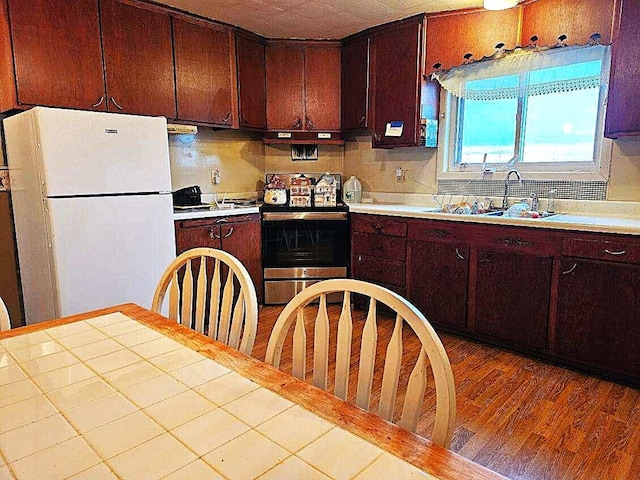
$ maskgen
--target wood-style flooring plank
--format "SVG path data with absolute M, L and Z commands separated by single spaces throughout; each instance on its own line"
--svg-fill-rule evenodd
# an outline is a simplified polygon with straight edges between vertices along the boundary
M 456 382 L 457 402 L 457 420 L 451 450 L 510 478 L 519 480 L 640 479 L 640 391 L 447 334 L 439 334 L 450 358 Z M 268 338 L 281 308 L 268 306 L 261 309 L 253 356 L 264 361 Z M 360 340 L 365 313 L 354 309 L 353 347 L 348 401 L 354 400 Z M 417 433 L 429 437 L 433 425 L 434 413 L 432 407 L 435 397 L 431 377 Z M 393 329 L 393 320 L 379 322 L 376 369 L 381 373 L 382 360 Z M 415 361 L 420 345 L 415 337 L 405 330 L 403 338 L 405 344 L 401 378 L 406 379 L 410 370 L 404 363 Z M 328 306 L 331 319 L 330 355 L 335 359 L 335 335 L 339 306 Z M 372 411 L 377 409 L 382 375 L 375 375 Z M 282 369 L 291 369 L 289 342 L 283 351 Z M 307 351 L 307 372 L 310 379 L 313 354 L 311 334 Z M 332 360 L 329 366 L 329 390 L 333 388 L 335 364 Z M 397 416 L 405 395 L 401 384 L 396 403 Z M 307 331 L 313 331 L 314 314 L 309 313 L 305 320 Z

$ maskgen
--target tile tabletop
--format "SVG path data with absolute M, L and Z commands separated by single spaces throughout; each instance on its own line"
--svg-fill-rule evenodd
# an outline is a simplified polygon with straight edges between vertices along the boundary
M 436 478 L 365 440 L 146 325 L 121 313 L 116 312 L 0 340 L 0 480 L 115 479 L 352 479 L 432 479 Z

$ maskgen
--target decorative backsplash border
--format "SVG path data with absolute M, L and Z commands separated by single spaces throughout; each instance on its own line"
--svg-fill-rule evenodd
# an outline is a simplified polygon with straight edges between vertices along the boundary
M 549 190 L 556 189 L 556 198 L 561 199 L 594 200 L 606 200 L 607 182 L 601 181 L 557 181 L 535 180 L 522 180 L 521 183 L 512 178 L 509 182 L 508 197 L 515 197 L 528 198 L 532 192 L 540 198 L 547 198 Z M 437 182 L 438 195 L 474 195 L 480 197 L 501 197 L 504 193 L 504 180 L 470 180 L 442 179 Z

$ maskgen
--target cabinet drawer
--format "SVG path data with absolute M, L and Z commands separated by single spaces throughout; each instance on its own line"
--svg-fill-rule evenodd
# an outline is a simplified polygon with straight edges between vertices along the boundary
M 640 263 L 640 244 L 613 240 L 564 239 L 562 249 L 562 255 L 567 256 L 627 263 Z
M 354 259 L 352 267 L 352 273 L 354 278 L 369 281 L 379 284 L 389 284 L 397 286 L 405 286 L 405 263 L 399 262 L 361 255 L 354 255 Z
M 435 221 L 422 220 L 413 220 L 409 223 L 408 234 L 408 238 L 422 241 L 451 242 L 458 243 L 466 238 L 465 229 L 473 228 L 473 226 L 466 225 L 459 222 Z
M 357 232 L 353 234 L 352 241 L 353 253 L 357 255 L 365 255 L 403 262 L 405 261 L 406 247 L 406 239 L 392 236 L 360 233 Z
M 400 237 L 406 237 L 407 233 L 407 225 L 406 221 L 392 219 L 388 217 L 364 215 L 352 215 L 352 228 L 354 232 L 370 233 L 381 234 Z

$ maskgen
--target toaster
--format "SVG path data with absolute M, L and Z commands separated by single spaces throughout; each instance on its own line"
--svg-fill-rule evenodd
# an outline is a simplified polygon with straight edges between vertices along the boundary
M 202 192 L 200 186 L 195 185 L 188 187 L 182 188 L 172 193 L 173 199 L 173 204 L 176 206 L 197 206 L 202 204 L 201 197 Z

